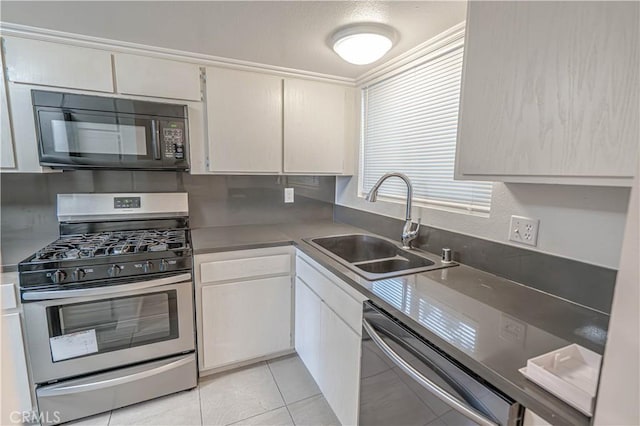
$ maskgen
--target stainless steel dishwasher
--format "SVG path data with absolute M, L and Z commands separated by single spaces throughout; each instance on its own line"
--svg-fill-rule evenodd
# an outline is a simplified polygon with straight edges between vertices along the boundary
M 367 300 L 364 304 L 359 419 L 361 426 L 440 425 L 463 426 L 470 425 L 490 425 L 513 426 L 520 425 L 523 409 L 519 404 L 497 391 L 449 358 L 433 345 L 418 336 L 407 327 Z

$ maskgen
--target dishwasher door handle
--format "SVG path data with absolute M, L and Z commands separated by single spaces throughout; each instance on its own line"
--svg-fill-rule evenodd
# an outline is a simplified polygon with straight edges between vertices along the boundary
M 392 362 L 404 372 L 417 382 L 424 388 L 429 391 L 451 408 L 471 420 L 483 426 L 500 426 L 493 421 L 486 418 L 482 413 L 467 405 L 446 391 L 429 379 L 423 375 L 408 363 L 387 344 L 374 329 L 372 325 L 367 321 L 363 319 L 363 328 L 369 335 L 378 348 L 383 351 Z

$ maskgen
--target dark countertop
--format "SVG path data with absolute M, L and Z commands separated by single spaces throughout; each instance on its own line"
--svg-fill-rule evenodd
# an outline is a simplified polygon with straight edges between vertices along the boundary
M 327 221 L 299 224 L 235 226 L 194 229 L 192 235 L 194 254 L 250 249 L 292 244 L 411 328 L 423 337 L 442 349 L 492 385 L 553 424 L 589 425 L 589 418 L 523 377 L 518 369 L 526 365 L 527 359 L 573 343 L 581 345 L 598 353 L 603 354 L 609 317 L 601 313 L 476 269 L 461 265 L 450 268 L 371 282 L 359 276 L 302 240 L 304 238 L 352 233 L 372 234 L 353 226 Z M 464 339 L 456 330 L 461 327 L 465 329 Z M 431 253 L 422 252 L 427 257 L 434 257 Z

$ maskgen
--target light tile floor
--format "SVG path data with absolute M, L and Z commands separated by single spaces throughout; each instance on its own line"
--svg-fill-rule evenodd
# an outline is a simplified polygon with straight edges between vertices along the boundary
M 157 426 L 225 425 L 256 425 L 265 426 L 278 425 L 319 426 L 340 425 L 338 420 L 321 393 L 315 382 L 298 356 L 292 355 L 265 362 L 261 362 L 241 369 L 200 379 L 197 388 L 144 402 L 70 423 L 67 425 L 80 426 L 150 425 Z

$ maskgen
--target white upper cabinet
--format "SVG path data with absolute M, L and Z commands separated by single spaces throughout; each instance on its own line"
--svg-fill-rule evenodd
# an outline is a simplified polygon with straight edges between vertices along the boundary
M 583 184 L 629 186 L 637 157 L 639 126 L 639 81 L 638 16 L 640 5 L 636 2 L 469 2 L 467 23 L 456 171 L 456 178 L 516 182 Z
M 207 103 L 209 154 L 209 171 L 225 173 L 267 173 L 276 174 L 282 172 L 282 78 L 271 75 L 210 67 L 206 69 L 207 77 Z
M 208 144 L 204 146 L 191 145 L 191 174 L 217 173 L 224 174 L 320 174 L 343 175 L 353 174 L 353 164 L 357 139 L 355 89 L 345 85 L 281 77 L 265 73 L 212 67 L 207 67 L 206 92 Z
M 353 88 L 327 83 L 297 79 L 286 79 L 284 86 L 284 173 L 311 173 L 344 174 L 348 159 L 346 153 L 347 147 L 353 143 L 353 122 L 347 118 L 351 116 L 349 109 L 353 107 Z
M 117 92 L 124 94 L 197 101 L 201 100 L 200 70 L 199 65 L 189 63 L 122 53 L 114 53 L 114 66 Z
M 9 82 L 7 85 L 10 102 L 10 112 L 13 134 L 15 164 L 15 168 L 3 168 L 2 172 L 41 173 L 53 170 L 41 167 L 39 163 L 38 146 L 32 102 L 31 93 L 31 89 L 37 89 L 37 87 Z
M 7 98 L 7 93 L 6 82 L 4 76 L 4 63 L 2 59 L 2 55 L 0 55 L 0 103 L 0 140 L 1 144 L 0 157 L 0 168 L 15 168 L 15 163 L 13 141 Z
M 111 53 L 107 51 L 28 39 L 9 37 L 3 37 L 8 80 L 19 83 L 24 83 L 48 86 L 105 92 L 113 92 L 113 82 L 111 60 Z

